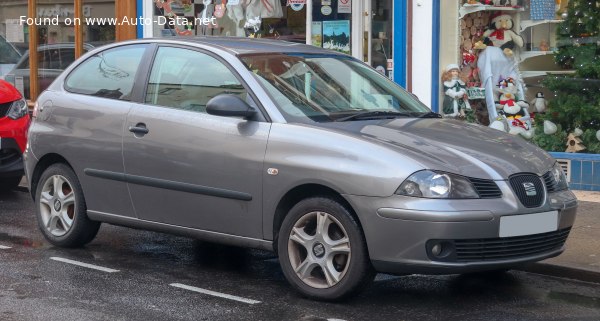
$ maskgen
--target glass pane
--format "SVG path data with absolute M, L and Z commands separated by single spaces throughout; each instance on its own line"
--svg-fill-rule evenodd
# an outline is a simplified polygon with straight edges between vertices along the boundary
M 351 36 L 352 28 L 352 17 L 351 8 L 344 7 L 342 1 L 335 0 L 331 1 L 313 0 L 312 25 L 312 34 L 313 44 L 323 48 L 341 52 L 347 54 L 351 54 L 352 50 Z M 352 1 L 345 1 L 350 4 Z
M 0 78 L 3 77 L 7 81 L 13 84 L 22 93 L 29 90 L 29 84 L 25 89 L 25 82 L 22 75 L 15 75 L 14 69 L 19 65 L 24 66 L 23 68 L 28 68 L 28 62 L 21 60 L 28 49 L 29 31 L 26 25 L 21 25 L 19 19 L 22 16 L 27 17 L 28 13 L 27 6 L 27 0 L 16 0 L 12 1 L 0 1 Z M 27 69 L 27 80 L 29 70 Z
M 371 63 L 372 67 L 389 77 L 391 76 L 391 69 L 393 65 L 391 62 L 393 55 L 392 51 L 393 21 L 393 0 L 372 0 L 372 24 Z
M 207 102 L 214 97 L 223 94 L 234 94 L 245 100 L 247 95 L 245 89 L 232 72 L 218 60 L 208 55 L 198 52 L 184 49 L 163 47 L 159 49 L 152 69 L 145 102 L 151 104 L 201 112 L 205 112 Z M 198 75 L 211 75 L 206 78 Z
M 97 46 L 115 41 L 115 24 L 113 20 L 115 19 L 115 0 L 83 0 L 82 20 L 86 23 L 82 23 L 83 29 L 83 36 L 84 42 Z
M 236 1 L 216 0 L 159 0 L 155 2 L 153 17 L 153 33 L 154 37 L 203 35 L 218 36 L 229 36 L 279 39 L 302 43 L 306 43 L 306 5 L 288 5 L 286 0 L 240 0 Z
M 105 51 L 89 58 L 75 69 L 67 79 L 66 84 L 68 91 L 83 94 L 101 97 L 125 100 L 129 100 L 138 67 L 141 62 L 146 46 L 144 45 L 132 45 Z

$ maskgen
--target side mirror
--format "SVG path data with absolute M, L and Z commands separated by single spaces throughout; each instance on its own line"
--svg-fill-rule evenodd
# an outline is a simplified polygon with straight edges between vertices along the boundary
M 230 117 L 241 117 L 245 119 L 251 118 L 256 114 L 256 110 L 249 105 L 243 100 L 237 96 L 229 94 L 223 94 L 215 97 L 208 101 L 206 108 L 206 112 L 211 115 Z

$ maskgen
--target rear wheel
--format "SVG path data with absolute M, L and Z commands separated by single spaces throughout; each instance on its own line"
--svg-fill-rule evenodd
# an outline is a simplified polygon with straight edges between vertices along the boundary
M 279 259 L 286 278 L 294 288 L 307 297 L 324 300 L 337 300 L 345 298 L 354 294 L 373 280 L 375 273 L 369 260 L 365 241 L 361 228 L 347 209 L 337 201 L 327 198 L 310 198 L 302 201 L 292 208 L 283 223 L 279 233 L 278 246 Z
M 79 182 L 75 174 L 71 168 L 64 164 L 55 164 L 46 169 L 42 175 L 35 194 L 37 219 L 39 228 L 48 241 L 55 245 L 63 247 L 75 247 L 82 246 L 90 242 L 96 235 L 99 229 L 100 223 L 89 220 L 86 213 L 87 210 L 83 193 Z
M 12 177 L 10 178 L 3 178 L 0 182 L 0 192 L 3 192 L 15 189 L 19 184 L 21 180 L 21 177 Z

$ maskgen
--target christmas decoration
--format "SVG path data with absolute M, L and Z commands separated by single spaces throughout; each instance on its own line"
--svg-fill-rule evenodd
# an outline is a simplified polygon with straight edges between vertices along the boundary
M 578 138 L 582 141 L 581 145 L 586 147 L 585 152 L 600 154 L 600 145 L 595 133 L 600 129 L 600 46 L 598 42 L 600 35 L 600 0 L 569 0 L 565 14 L 565 21 L 559 24 L 557 28 L 557 42 L 558 50 L 554 57 L 557 65 L 568 71 L 565 75 L 550 75 L 543 81 L 543 85 L 554 93 L 554 98 L 548 102 L 546 113 L 542 115 L 536 115 L 536 133 L 541 133 L 543 121 L 548 120 L 557 124 L 560 129 L 566 133 L 573 133 L 577 127 L 584 133 Z M 561 151 L 560 143 L 564 144 L 564 140 L 556 135 L 536 135 L 533 140 L 538 146 L 550 151 Z
M 538 92 L 535 97 L 530 103 L 529 110 L 530 113 L 544 113 L 546 109 L 546 101 L 543 92 Z
M 506 55 L 512 58 L 514 47 L 523 47 L 524 42 L 523 38 L 512 30 L 513 26 L 513 21 L 511 16 L 507 14 L 503 14 L 499 12 L 492 16 L 492 24 L 491 28 L 485 31 L 483 35 L 484 39 L 484 44 L 501 48 Z
M 599 142 L 600 140 L 600 131 L 599 129 L 596 133 L 596 137 Z
M 466 95 L 466 85 L 464 81 L 459 78 L 460 70 L 458 65 L 454 64 L 450 64 L 446 68 L 442 76 L 443 87 L 445 96 L 443 103 L 443 110 L 444 116 L 453 117 L 465 117 L 465 110 L 471 110 L 471 108 Z
M 531 20 L 542 20 L 546 19 L 550 20 L 554 19 L 555 15 L 556 7 L 555 0 L 531 0 L 530 8 L 531 12 Z
M 502 130 L 514 135 L 520 135 L 528 139 L 532 138 L 534 132 L 532 129 L 530 116 L 527 110 L 528 104 L 522 101 L 516 101 L 517 88 L 515 84 L 515 80 L 511 78 L 503 79 L 499 84 L 499 91 L 501 94 L 498 105 L 500 108 L 499 115 L 496 121 L 492 122 L 490 127 L 495 129 Z
M 547 120 L 543 122 L 543 128 L 544 134 L 549 135 L 555 134 L 557 131 L 558 130 L 557 125 L 552 122 L 548 120 Z
M 582 151 L 586 149 L 587 148 L 583 145 L 582 140 L 573 133 L 572 133 L 568 135 L 567 140 L 567 147 L 566 152 L 570 153 L 574 153 Z
M 576 128 L 573 133 L 574 135 L 578 137 L 582 135 L 583 134 L 583 130 L 579 129 L 581 128 Z

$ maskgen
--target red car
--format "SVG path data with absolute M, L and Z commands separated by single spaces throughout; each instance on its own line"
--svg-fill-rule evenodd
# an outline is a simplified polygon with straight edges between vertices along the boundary
M 19 92 L 10 84 L 0 79 L 0 191 L 8 190 L 17 187 L 24 173 L 22 155 L 25 149 L 27 136 L 27 132 L 30 122 L 27 103 Z

